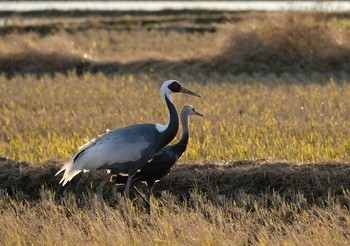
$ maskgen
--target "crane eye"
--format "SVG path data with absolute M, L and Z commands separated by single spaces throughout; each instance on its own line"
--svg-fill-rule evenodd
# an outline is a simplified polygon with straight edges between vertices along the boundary
M 171 91 L 176 92 L 180 92 L 181 86 L 178 82 L 174 81 L 176 82 L 171 83 L 168 87 Z

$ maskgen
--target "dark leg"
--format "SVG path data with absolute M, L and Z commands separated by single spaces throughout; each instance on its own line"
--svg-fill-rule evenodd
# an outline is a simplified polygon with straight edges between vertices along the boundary
M 134 184 L 133 187 L 140 197 L 144 200 L 146 204 L 149 204 L 149 200 L 146 199 L 148 198 L 145 198 L 141 191 L 139 189 L 138 190 Z
M 133 175 L 129 175 L 127 181 L 126 186 L 125 184 L 124 195 L 125 201 L 128 202 L 129 197 L 129 193 L 131 182 Z
M 104 213 L 106 212 L 105 209 L 104 201 L 102 193 L 103 192 L 103 188 L 110 179 L 112 175 L 111 173 L 109 174 L 108 175 L 108 176 L 104 178 L 102 182 L 97 186 L 96 191 L 101 207 L 101 208 Z
M 147 201 L 147 206 L 146 208 L 149 215 L 151 212 L 151 204 L 150 200 L 151 196 L 154 183 L 154 181 L 147 181 L 148 190 L 147 199 L 148 203 Z
M 126 216 L 128 217 L 125 217 L 129 220 L 130 226 L 131 224 L 130 207 L 129 200 L 129 193 L 131 182 L 133 175 L 129 175 L 127 181 L 126 186 L 125 184 L 124 194 L 125 208 Z

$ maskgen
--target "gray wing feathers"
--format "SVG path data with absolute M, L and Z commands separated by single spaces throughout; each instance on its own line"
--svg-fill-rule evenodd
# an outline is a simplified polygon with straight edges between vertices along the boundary
M 76 155 L 62 167 L 60 171 L 56 175 L 63 171 L 65 171 L 64 175 L 61 181 L 64 184 L 70 180 L 76 175 L 82 171 L 87 170 L 93 170 L 101 167 L 108 168 L 109 165 L 113 165 L 133 162 L 139 160 L 144 152 L 150 152 L 148 151 L 149 146 L 153 144 L 157 140 L 159 133 L 153 124 L 140 124 L 114 130 L 107 133 L 89 142 L 81 147 Z
M 84 153 L 75 161 L 86 163 L 86 169 L 90 169 L 89 167 L 97 168 L 103 165 L 122 163 L 133 162 L 141 158 L 144 150 L 148 148 L 156 139 L 155 131 L 155 126 L 150 124 L 140 124 L 111 131 L 90 142 L 82 147 L 79 152 L 84 151 Z

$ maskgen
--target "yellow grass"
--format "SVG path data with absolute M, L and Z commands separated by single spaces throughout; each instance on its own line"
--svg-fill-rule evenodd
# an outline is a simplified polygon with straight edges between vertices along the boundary
M 228 160 L 266 158 L 295 160 L 312 162 L 330 160 L 349 160 L 349 108 L 350 84 L 346 81 L 338 84 L 331 80 L 324 84 L 309 83 L 283 84 L 278 82 L 260 83 L 258 79 L 250 83 L 237 83 L 235 75 L 222 78 L 197 78 L 182 74 L 180 80 L 188 87 L 201 94 L 203 98 L 194 98 L 184 95 L 174 95 L 174 101 L 179 109 L 185 104 L 193 104 L 197 110 L 205 114 L 206 118 L 191 118 L 191 139 L 186 153 L 182 161 L 196 160 Z M 67 77 L 59 74 L 53 78 L 46 76 L 39 79 L 33 76 L 16 77 L 12 79 L 0 78 L 1 84 L 0 96 L 2 103 L 0 110 L 1 120 L 1 134 L 0 153 L 15 159 L 39 162 L 54 158 L 67 159 L 74 154 L 78 147 L 90 139 L 96 137 L 107 130 L 142 122 L 154 122 L 165 123 L 167 119 L 165 106 L 160 96 L 159 87 L 165 78 L 158 78 L 156 82 L 146 76 L 137 77 L 131 76 L 117 76 L 109 78 L 101 74 L 95 76 L 87 74 L 82 77 L 78 77 L 72 74 Z

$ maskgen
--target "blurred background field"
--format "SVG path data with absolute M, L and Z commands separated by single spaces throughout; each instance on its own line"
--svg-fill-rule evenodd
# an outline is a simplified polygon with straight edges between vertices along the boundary
M 1 71 L 7 75 L 29 73 L 51 73 L 76 69 L 78 73 L 102 71 L 107 74 L 120 73 L 156 73 L 183 70 L 200 73 L 208 72 L 244 74 L 263 73 L 328 72 L 340 76 L 349 71 L 349 17 L 347 13 L 269 12 L 251 12 L 191 11 L 175 11 L 170 10 L 158 12 L 121 11 L 73 11 L 63 12 L 59 11 L 29 12 L 20 13 L 2 12 L 4 24 L 0 29 L 3 36 L 0 45 L 2 52 L 0 59 Z
M 0 43 L 0 154 L 8 158 L 0 158 L 0 244 L 81 244 L 175 244 L 269 245 L 276 244 L 299 245 L 303 244 L 346 245 L 349 237 L 349 183 L 348 178 L 350 147 L 349 137 L 350 121 L 350 13 L 227 11 L 166 11 L 157 12 L 127 11 L 73 11 L 1 12 Z M 206 117 L 190 119 L 191 138 L 186 152 L 170 175 L 155 186 L 154 213 L 152 217 L 143 214 L 142 202 L 134 196 L 133 218 L 130 222 L 119 204 L 118 188 L 109 186 L 104 195 L 109 204 L 108 219 L 102 217 L 93 195 L 96 183 L 104 176 L 103 171 L 78 175 L 67 187 L 61 188 L 54 174 L 62 164 L 72 156 L 80 145 L 110 129 L 141 122 L 166 123 L 166 110 L 159 93 L 159 87 L 166 79 L 176 79 L 203 96 L 199 99 L 177 94 L 172 98 L 179 109 L 185 104 L 191 104 Z

